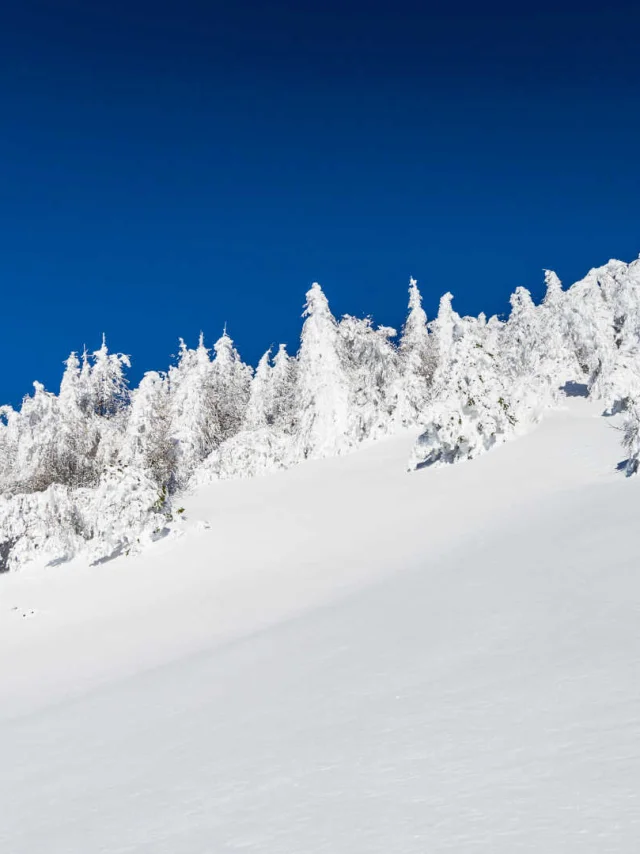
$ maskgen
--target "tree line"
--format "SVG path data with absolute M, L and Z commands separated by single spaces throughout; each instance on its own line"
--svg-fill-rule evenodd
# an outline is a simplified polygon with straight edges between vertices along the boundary
M 121 553 L 165 532 L 177 495 L 196 484 L 219 478 L 247 477 L 291 466 L 304 460 L 345 453 L 362 443 L 411 427 L 421 429 L 408 466 L 413 468 L 474 458 L 538 419 L 544 410 L 556 403 L 569 383 L 579 384 L 609 412 L 625 411 L 624 437 L 628 474 L 638 470 L 640 456 L 640 262 L 611 261 L 565 291 L 554 272 L 545 271 L 546 294 L 538 306 L 522 286 L 512 293 L 508 318 L 459 316 L 448 293 L 441 298 L 436 318 L 427 320 L 417 282 L 410 279 L 408 313 L 401 333 L 350 314 L 336 320 L 321 286 L 314 284 L 307 293 L 299 350 L 290 355 L 284 346 L 266 352 L 254 369 L 243 362 L 226 329 L 210 350 L 202 337 L 194 350 L 181 341 L 177 362 L 165 372 L 148 372 L 134 390 L 127 383 L 128 356 L 109 352 L 105 340 L 95 353 L 69 354 L 57 395 L 37 383 L 18 409 L 0 407 L 0 568 L 10 568 L 30 559 L 65 560 L 84 550 L 95 560 Z

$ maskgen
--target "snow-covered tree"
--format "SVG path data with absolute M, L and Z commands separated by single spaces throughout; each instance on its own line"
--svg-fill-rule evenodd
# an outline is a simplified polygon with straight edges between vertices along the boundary
M 640 399 L 640 264 L 637 260 L 628 266 L 616 261 L 611 261 L 596 272 L 597 286 L 591 281 L 591 289 L 594 293 L 597 287 L 603 302 L 606 306 L 606 320 L 602 320 L 601 339 L 598 343 L 600 353 L 592 359 L 597 365 L 591 376 L 591 394 L 603 401 L 606 410 L 613 412 L 625 408 L 632 401 Z
M 557 390 L 568 382 L 579 382 L 583 380 L 583 373 L 578 361 L 572 339 L 567 309 L 566 293 L 563 291 L 561 282 L 556 273 L 550 270 L 545 270 L 546 293 L 538 312 L 539 316 L 539 349 L 542 361 L 542 372 L 546 378 L 547 383 L 557 398 Z
M 156 372 L 147 372 L 131 396 L 131 403 L 123 445 L 122 458 L 123 463 L 145 473 L 165 493 L 173 491 L 176 485 L 176 466 L 177 462 L 176 445 L 171 434 L 171 402 L 168 378 Z
M 296 358 L 288 355 L 285 344 L 280 344 L 278 351 L 274 359 L 271 380 L 272 391 L 271 402 L 272 409 L 269 415 L 270 423 L 274 428 L 287 434 L 292 434 L 296 431 L 298 414 L 297 405 L 297 388 L 298 362 Z
M 241 429 L 249 400 L 252 375 L 252 369 L 242 361 L 226 330 L 214 345 L 214 357 L 211 367 L 211 379 L 210 398 L 213 409 L 215 443 L 219 444 L 234 435 Z
M 93 364 L 90 371 L 88 384 L 91 403 L 94 413 L 104 418 L 112 418 L 118 416 L 126 406 L 128 402 L 128 392 L 127 383 L 124 373 L 124 367 L 130 367 L 129 357 L 123 354 L 110 354 L 106 345 L 106 340 L 103 334 L 102 346 L 93 353 Z
M 249 401 L 246 410 L 243 429 L 250 430 L 258 430 L 266 427 L 279 432 L 292 433 L 294 428 L 296 403 L 296 360 L 288 356 L 285 345 L 281 344 L 271 363 L 271 348 L 261 357 L 250 385 Z
M 545 295 L 543 300 L 543 304 L 553 310 L 557 308 L 562 304 L 564 295 L 561 281 L 558 276 L 553 270 L 544 269 L 545 289 Z
M 518 287 L 510 297 L 511 310 L 507 323 L 504 325 L 501 344 L 504 354 L 505 361 L 513 378 L 532 377 L 540 367 L 541 354 L 540 350 L 541 334 L 539 314 L 528 290 L 523 287 Z
M 242 362 L 226 330 L 214 346 L 214 357 L 212 361 L 201 334 L 197 350 L 189 350 L 185 343 L 181 341 L 178 365 L 169 370 L 169 379 L 171 402 L 171 435 L 176 445 L 176 483 L 178 487 L 185 486 L 198 465 L 213 451 L 241 429 L 249 399 L 252 369 Z
M 553 403 L 559 385 L 559 378 L 548 370 L 551 364 L 544 346 L 544 319 L 541 314 L 541 307 L 535 305 L 528 290 L 519 286 L 510 297 L 511 311 L 508 320 L 502 327 L 498 344 L 501 356 L 505 379 L 510 389 L 512 412 L 518 411 L 520 417 L 536 418 L 540 411 Z
M 349 439 L 354 442 L 360 442 L 366 439 L 377 438 L 390 432 L 397 404 L 401 377 L 396 351 L 389 340 L 397 334 L 394 329 L 387 327 L 374 327 L 370 318 L 359 319 L 346 314 L 339 324 L 341 359 L 348 384 Z
M 95 487 L 74 489 L 56 483 L 48 486 L 44 491 L 21 493 L 12 497 L 0 496 L 0 528 L 4 569 L 13 569 L 31 560 L 53 563 L 68 560 L 82 553 L 91 561 L 99 561 L 137 550 L 162 532 L 168 520 L 160 507 L 157 485 L 139 471 L 129 469 L 122 472 L 113 470 L 106 474 Z
M 298 359 L 297 396 L 298 412 L 297 451 L 301 458 L 327 456 L 344 451 L 348 446 L 349 424 L 349 392 L 348 381 L 340 354 L 340 341 L 337 323 L 331 313 L 327 299 L 318 283 L 314 283 L 308 292 L 304 313 L 305 320 L 301 336 L 301 343 Z
M 273 370 L 270 363 L 271 357 L 271 348 L 261 357 L 250 385 L 249 399 L 244 418 L 244 427 L 248 430 L 257 430 L 269 425 L 273 408 L 273 387 L 272 376 Z
M 175 474 L 178 487 L 185 486 L 196 467 L 219 443 L 212 396 L 211 365 L 209 350 L 205 347 L 202 333 L 196 350 L 190 350 L 181 338 L 180 343 L 180 351 L 177 365 L 171 367 L 168 374 L 170 394 L 170 435 L 176 446 L 176 459 Z
M 402 332 L 399 350 L 399 360 L 401 375 L 396 416 L 397 421 L 405 426 L 417 423 L 429 400 L 436 363 L 435 343 L 428 330 L 427 316 L 422 306 L 422 299 L 416 280 L 412 277 L 409 283 L 409 310 Z
M 614 309 L 609 296 L 611 288 L 611 278 L 605 268 L 593 270 L 581 281 L 573 285 L 567 296 L 567 323 L 578 363 L 591 393 L 595 396 L 600 396 L 603 392 L 615 360 L 615 336 Z
M 434 359 L 434 366 L 432 382 L 435 387 L 434 395 L 439 392 L 438 386 L 441 386 L 450 369 L 450 364 L 454 356 L 454 345 L 461 332 L 461 320 L 459 316 L 453 309 L 452 305 L 453 295 L 448 291 L 440 299 L 438 313 L 435 319 L 431 324 L 432 348 Z
M 472 458 L 501 442 L 513 431 L 517 420 L 514 410 L 509 387 L 497 350 L 499 332 L 496 320 L 487 321 L 483 315 L 478 318 L 461 318 L 452 311 L 450 298 L 444 302 L 443 316 L 447 321 L 440 327 L 448 333 L 441 336 L 440 343 L 449 343 L 449 350 L 444 349 L 436 374 L 435 396 L 423 418 L 426 428 L 417 441 L 409 467 L 420 467 L 437 463 L 449 463 Z

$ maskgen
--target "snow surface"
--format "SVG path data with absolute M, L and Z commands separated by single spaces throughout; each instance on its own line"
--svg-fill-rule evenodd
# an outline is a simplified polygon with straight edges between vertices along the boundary
M 269 854 L 432 852 L 636 852 L 640 835 L 640 548 L 637 533 L 640 481 L 620 474 L 620 434 L 592 403 L 573 399 L 531 433 L 468 463 L 408 473 L 405 466 L 415 433 L 379 442 L 347 457 L 320 460 L 259 479 L 217 482 L 186 498 L 182 536 L 161 540 L 143 554 L 91 567 L 78 562 L 45 569 L 35 566 L 0 577 L 0 852 L 4 854 L 212 854 L 233 850 Z

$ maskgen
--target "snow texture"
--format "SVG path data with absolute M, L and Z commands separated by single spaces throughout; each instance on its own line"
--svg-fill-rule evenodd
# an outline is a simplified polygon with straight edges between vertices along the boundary
M 204 854 L 242 851 L 263 854 L 423 854 L 427 852 L 634 854 L 640 830 L 639 546 L 634 531 L 640 508 L 640 480 L 620 475 L 619 415 L 602 419 L 600 404 L 573 395 L 574 388 L 535 430 L 465 464 L 405 472 L 417 428 L 363 447 L 348 456 L 321 459 L 252 480 L 216 480 L 184 496 L 184 513 L 174 509 L 180 535 L 159 540 L 142 553 L 89 567 L 84 559 L 49 568 L 32 562 L 0 580 L 0 850 L 12 854 Z

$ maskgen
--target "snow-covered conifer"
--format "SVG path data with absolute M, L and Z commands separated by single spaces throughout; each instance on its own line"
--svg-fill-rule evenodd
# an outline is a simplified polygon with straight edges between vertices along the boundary
M 181 338 L 180 343 L 180 351 L 177 365 L 170 368 L 169 375 L 171 422 L 171 436 L 176 445 L 176 482 L 179 487 L 184 486 L 197 466 L 217 446 L 216 424 L 211 389 L 211 361 L 201 333 L 197 350 L 190 350 Z
M 348 382 L 340 355 L 340 342 L 337 324 L 330 310 L 328 302 L 319 284 L 315 282 L 308 292 L 304 313 L 305 320 L 301 336 L 297 385 L 298 418 L 297 449 L 300 457 L 322 457 L 341 452 L 348 446 L 349 418 L 349 395 Z
M 94 412 L 101 417 L 109 418 L 117 416 L 125 407 L 128 401 L 128 392 L 127 383 L 124 373 L 124 367 L 130 367 L 129 357 L 123 354 L 110 354 L 106 345 L 106 340 L 104 335 L 101 347 L 93 353 L 93 363 L 91 367 L 89 384 L 90 388 L 90 394 Z
M 448 374 L 454 350 L 454 344 L 461 331 L 460 317 L 453 309 L 452 305 L 453 295 L 449 291 L 440 298 L 437 316 L 430 326 L 431 332 L 433 337 L 432 346 L 434 358 L 434 367 L 432 381 L 434 385 L 441 385 L 444 379 Z
M 513 409 L 518 411 L 519 417 L 533 419 L 537 418 L 541 410 L 550 405 L 555 399 L 559 383 L 557 375 L 549 370 L 551 364 L 555 365 L 557 361 L 549 359 L 549 353 L 545 346 L 544 318 L 541 313 L 542 308 L 535 305 L 528 290 L 519 286 L 510 297 L 511 311 L 508 320 L 502 327 L 499 344 L 505 378 L 510 386 L 510 395 Z
M 346 314 L 339 324 L 342 360 L 348 384 L 349 438 L 356 442 L 385 435 L 390 431 L 397 405 L 401 376 L 396 352 L 390 340 L 396 333 L 394 329 L 387 327 L 374 328 L 370 318 L 359 319 Z
M 286 345 L 280 344 L 273 362 L 271 377 L 271 386 L 272 384 L 270 423 L 278 430 L 291 435 L 295 430 L 297 422 L 297 384 L 298 362 L 296 358 L 288 355 Z
M 436 363 L 435 341 L 428 331 L 427 316 L 422 306 L 422 299 L 416 280 L 412 277 L 409 283 L 409 310 L 402 332 L 399 349 L 399 360 L 401 375 L 396 416 L 398 423 L 409 425 L 417 423 L 429 400 Z
M 170 492 L 175 488 L 176 468 L 176 446 L 171 434 L 171 403 L 168 378 L 156 372 L 148 372 L 143 377 L 138 387 L 132 394 L 122 456 L 123 463 L 143 472 L 157 484 L 161 491 Z
M 271 355 L 271 348 L 264 353 L 259 362 L 251 382 L 249 400 L 244 417 L 244 428 L 248 430 L 256 430 L 267 426 L 270 422 L 271 413 L 273 408 L 273 391 L 272 374 L 273 370 L 270 363 Z
M 572 286 L 567 296 L 567 322 L 578 364 L 591 393 L 597 397 L 602 395 L 615 360 L 615 334 L 614 311 L 609 295 L 611 281 L 604 268 L 593 270 L 581 281 Z
M 504 353 L 505 361 L 514 379 L 532 377 L 538 369 L 541 357 L 540 346 L 541 337 L 539 316 L 529 291 L 523 287 L 518 287 L 510 297 L 511 311 L 507 322 L 504 326 L 501 345 Z
M 486 321 L 484 314 L 477 318 L 460 318 L 451 307 L 451 300 L 447 297 L 443 306 L 440 343 L 442 347 L 434 388 L 434 397 L 423 417 L 425 429 L 416 444 L 409 467 L 453 462 L 474 457 L 504 440 L 514 428 L 517 421 L 508 384 L 498 351 L 499 326 L 497 320 Z
M 557 397 L 558 390 L 568 382 L 580 382 L 584 378 L 576 354 L 572 338 L 567 309 L 566 293 L 562 288 L 560 280 L 555 272 L 546 269 L 545 274 L 546 294 L 538 311 L 540 336 L 539 347 L 542 359 L 542 370 L 555 397 Z
M 211 387 L 210 394 L 213 407 L 215 424 L 214 428 L 216 444 L 219 444 L 232 436 L 241 429 L 249 399 L 252 375 L 252 369 L 242 361 L 226 330 L 214 345 L 214 357 L 211 367 Z
M 552 308 L 558 306 L 562 301 L 564 293 L 561 281 L 556 273 L 552 270 L 546 269 L 544 272 L 545 285 L 546 289 L 543 304 Z

